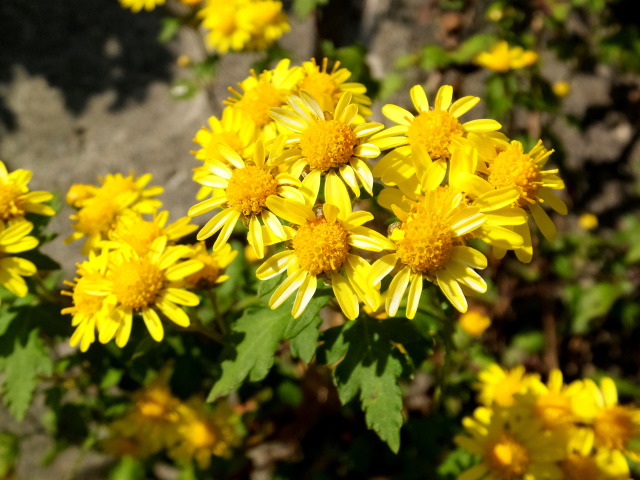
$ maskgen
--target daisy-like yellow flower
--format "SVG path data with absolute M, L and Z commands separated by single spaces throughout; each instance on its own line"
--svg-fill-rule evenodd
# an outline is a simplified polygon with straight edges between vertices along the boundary
M 127 177 L 119 173 L 117 174 L 109 174 L 104 177 L 99 179 L 101 184 L 99 188 L 95 191 L 95 196 L 105 198 L 115 198 L 123 195 L 127 195 L 133 198 L 131 202 L 130 208 L 140 213 L 147 214 L 153 213 L 162 206 L 162 202 L 154 197 L 163 193 L 164 188 L 160 186 L 147 187 L 148 183 L 152 180 L 152 174 L 144 174 L 137 178 L 131 172 Z
M 347 82 L 352 73 L 346 68 L 340 68 L 340 62 L 336 61 L 329 72 L 328 67 L 328 58 L 323 58 L 321 66 L 317 64 L 314 57 L 310 61 L 301 63 L 304 74 L 297 87 L 299 91 L 307 91 L 315 98 L 323 111 L 333 111 L 344 93 L 349 92 L 352 96 L 352 102 L 358 106 L 358 114 L 355 119 L 356 123 L 361 123 L 372 114 L 370 107 L 372 101 L 366 94 L 366 88 L 364 84 L 353 82 Z
M 491 324 L 491 320 L 489 317 L 478 310 L 471 310 L 460 315 L 458 322 L 461 328 L 468 334 L 474 337 L 480 337 Z
M 189 209 L 189 217 L 206 213 L 219 207 L 224 208 L 206 223 L 197 236 L 197 240 L 203 240 L 220 231 L 213 246 L 214 251 L 218 251 L 228 240 L 238 220 L 242 219 L 248 226 L 248 240 L 259 259 L 264 257 L 266 245 L 271 244 L 266 238 L 274 237 L 283 242 L 287 237 L 280 221 L 269 209 L 266 202 L 270 195 L 293 199 L 304 204 L 304 197 L 297 187 L 301 185 L 299 180 L 290 174 L 284 172 L 280 172 L 276 160 L 281 154 L 284 143 L 284 137 L 280 137 L 271 145 L 269 156 L 265 162 L 265 148 L 260 140 L 256 144 L 252 161 L 246 162 L 233 150 L 222 144 L 218 145 L 219 150 L 226 160 L 226 164 L 212 159 L 204 164 L 210 175 L 197 179 L 202 184 L 216 189 L 212 197 L 197 204 Z
M 478 401 L 482 404 L 488 407 L 496 406 L 499 407 L 512 407 L 516 401 L 516 395 L 525 393 L 530 388 L 532 384 L 540 382 L 538 374 L 527 374 L 524 367 L 520 365 L 510 370 L 505 370 L 495 363 L 491 365 L 477 375 L 481 382 L 473 387 L 479 391 L 478 396 Z
M 330 283 L 340 307 L 347 318 L 354 319 L 359 315 L 359 301 L 364 302 L 372 311 L 376 311 L 379 304 L 379 293 L 368 284 L 367 279 L 370 273 L 370 265 L 360 256 L 354 253 L 354 247 L 377 252 L 394 247 L 383 235 L 361 225 L 373 219 L 373 215 L 365 211 L 352 211 L 350 200 L 345 201 L 346 187 L 340 184 L 345 191 L 334 196 L 331 192 L 321 210 L 312 208 L 316 199 L 311 197 L 305 205 L 274 196 L 267 199 L 267 205 L 275 214 L 293 224 L 296 228 L 287 228 L 291 248 L 272 256 L 259 267 L 256 274 L 259 279 L 266 280 L 287 270 L 287 277 L 271 296 L 269 306 L 274 309 L 278 307 L 297 290 L 292 312 L 294 318 L 300 316 L 315 293 L 319 277 Z
M 179 437 L 178 442 L 168 452 L 171 457 L 182 463 L 188 463 L 192 460 L 196 461 L 200 469 L 206 469 L 210 464 L 212 456 L 225 457 L 229 456 L 233 447 L 239 444 L 240 438 L 238 431 L 239 417 L 226 402 L 219 402 L 214 408 L 209 408 L 202 399 L 196 397 L 191 399 L 180 407 L 180 419 L 176 427 L 176 432 Z
M 506 417 L 488 408 L 480 407 L 474 413 L 474 417 L 466 417 L 463 422 L 467 435 L 456 436 L 455 441 L 458 445 L 481 458 L 480 463 L 460 475 L 458 480 L 517 480 L 521 479 L 534 480 L 558 480 L 563 478 L 563 473 L 557 463 L 566 455 L 566 437 L 542 430 L 538 424 L 522 417 Z
M 38 244 L 37 238 L 28 235 L 33 229 L 33 224 L 27 220 L 21 219 L 8 223 L 0 220 L 0 284 L 16 296 L 23 297 L 28 293 L 28 287 L 23 277 L 33 276 L 37 271 L 36 266 L 29 260 L 12 255 L 34 249 Z
M 481 269 L 487 267 L 487 261 L 482 253 L 466 245 L 465 236 L 471 233 L 484 223 L 485 219 L 477 207 L 471 207 L 466 204 L 462 193 L 453 192 L 447 186 L 428 191 L 416 202 L 408 213 L 398 208 L 393 209 L 401 222 L 391 231 L 390 238 L 394 245 L 395 252 L 382 257 L 373 264 L 371 282 L 376 285 L 396 268 L 397 272 L 389 286 L 386 302 L 386 311 L 392 316 L 396 314 L 403 298 L 408 290 L 406 312 L 407 318 L 413 318 L 417 310 L 425 279 L 436 284 L 456 309 L 464 313 L 467 309 L 467 302 L 461 285 L 480 293 L 485 292 L 487 288 L 486 282 L 472 269 Z
M 500 41 L 493 45 L 489 52 L 482 52 L 475 57 L 473 61 L 478 65 L 494 71 L 503 73 L 513 69 L 521 69 L 532 65 L 537 62 L 539 57 L 535 51 L 526 50 L 519 46 L 510 47 L 507 41 Z
M 166 236 L 169 245 L 174 245 L 176 241 L 198 229 L 197 225 L 190 224 L 190 217 L 184 217 L 168 225 L 169 212 L 165 210 L 154 214 L 153 220 L 145 220 L 142 215 L 131 210 L 127 210 L 117 218 L 113 226 L 108 232 L 109 240 L 102 243 L 102 247 L 115 248 L 126 246 L 139 255 L 145 255 L 149 252 L 154 241 L 161 236 Z
M 241 10 L 246 4 L 250 4 L 250 0 L 205 0 L 205 4 L 197 14 L 202 19 L 201 24 L 208 31 L 205 38 L 208 46 L 221 54 L 227 54 L 229 50 L 240 51 L 244 50 L 251 39 L 253 25 L 241 21 L 239 14 Z
M 481 100 L 474 96 L 465 96 L 452 103 L 453 89 L 450 85 L 440 86 L 432 109 L 421 85 L 415 85 L 410 91 L 412 102 L 418 113 L 417 117 L 405 109 L 392 104 L 385 105 L 381 112 L 389 119 L 398 124 L 376 135 L 374 139 L 378 137 L 382 140 L 379 144 L 381 148 L 396 148 L 379 162 L 373 172 L 376 177 L 382 178 L 383 182 L 389 184 L 385 177 L 400 168 L 398 164 L 402 164 L 416 147 L 422 148 L 433 162 L 446 162 L 451 156 L 453 149 L 460 145 L 469 143 L 467 138 L 470 133 L 484 134 L 499 130 L 501 126 L 497 121 L 489 119 L 479 119 L 461 123 L 458 118 L 473 108 Z
M 269 112 L 272 107 L 280 107 L 284 105 L 287 96 L 293 93 L 303 74 L 301 67 L 290 67 L 290 59 L 282 59 L 274 69 L 265 71 L 258 75 L 252 70 L 250 76 L 238 84 L 241 93 L 230 86 L 229 90 L 234 96 L 227 99 L 225 103 L 248 114 L 258 128 L 262 130 L 263 140 L 268 141 L 276 137 L 277 133 L 275 122 L 269 117 Z
M 18 169 L 9 173 L 4 163 L 0 160 L 0 220 L 5 222 L 17 219 L 22 218 L 28 213 L 33 213 L 50 216 L 55 214 L 55 211 L 49 206 L 43 203 L 52 199 L 54 195 L 45 191 L 29 191 L 28 184 L 32 177 L 32 172 L 24 169 Z
M 356 196 L 360 195 L 359 183 L 372 196 L 373 176 L 366 159 L 378 157 L 380 150 L 374 143 L 367 143 L 367 137 L 385 128 L 382 124 L 376 123 L 353 124 L 359 107 L 351 103 L 352 95 L 348 92 L 343 94 L 337 104 L 333 113 L 324 112 L 316 99 L 303 90 L 300 96 L 291 95 L 287 100 L 293 111 L 282 108 L 273 108 L 270 114 L 275 120 L 293 133 L 287 140 L 287 144 L 294 147 L 284 152 L 283 159 L 292 163 L 289 171 L 298 178 L 306 169 L 305 187 L 316 197 L 321 181 L 321 176 L 325 175 L 325 199 L 329 189 L 335 189 L 336 183 L 344 182 Z
M 253 0 L 251 3 L 246 5 L 239 13 L 240 21 L 251 26 L 251 38 L 247 45 L 250 50 L 265 50 L 283 35 L 291 29 L 287 16 L 283 10 L 283 5 L 281 1 L 267 0 Z
M 98 323 L 99 339 L 100 343 L 106 343 L 115 338 L 117 346 L 122 347 L 129 341 L 134 314 L 141 315 L 148 330 L 154 340 L 161 341 L 164 335 L 164 329 L 158 311 L 179 326 L 188 327 L 190 323 L 189 317 L 180 306 L 196 306 L 199 302 L 198 296 L 182 288 L 184 284 L 184 278 L 201 269 L 203 265 L 200 261 L 193 259 L 181 261 L 183 257 L 188 257 L 192 250 L 186 246 L 167 246 L 167 237 L 163 236 L 154 240 L 148 254 L 140 256 L 131 249 L 120 249 L 109 252 L 108 264 L 103 278 L 97 278 L 87 283 L 86 290 L 94 295 L 104 297 L 102 310 L 105 314 L 105 320 L 102 324 Z
M 137 13 L 143 9 L 149 11 L 153 10 L 158 6 L 164 4 L 166 0 L 119 0 L 122 7 L 130 9 L 132 12 Z
M 623 455 L 617 450 L 609 451 L 602 449 L 594 450 L 594 434 L 592 430 L 587 428 L 579 428 L 571 435 L 569 439 L 567 456 L 559 463 L 564 475 L 563 480 L 630 480 L 629 466 Z
M 582 420 L 592 425 L 595 436 L 594 444 L 596 448 L 600 448 L 608 450 L 618 450 L 628 457 L 635 461 L 640 461 L 640 409 L 630 405 L 619 405 L 617 389 L 612 379 L 604 376 L 600 382 L 600 388 L 590 379 L 584 380 L 585 389 L 587 393 L 580 405 L 578 412 Z
M 199 242 L 193 248 L 193 252 L 191 258 L 195 259 L 203 263 L 203 268 L 185 278 L 185 287 L 191 290 L 209 290 L 219 284 L 229 279 L 228 275 L 223 274 L 224 271 L 235 258 L 238 252 L 232 249 L 230 244 L 226 244 L 217 252 L 209 252 L 204 242 Z
M 487 181 L 496 188 L 507 187 L 516 187 L 519 192 L 519 196 L 514 205 L 529 211 L 544 237 L 551 241 L 555 238 L 557 231 L 553 222 L 540 204 L 545 203 L 558 213 L 563 215 L 567 214 L 567 205 L 551 191 L 564 189 L 564 183 L 558 175 L 558 169 L 542 170 L 554 150 L 547 150 L 540 141 L 526 154 L 520 142 L 513 140 L 502 149 L 492 158 L 487 160 Z M 515 250 L 517 257 L 524 262 L 530 262 L 533 253 L 529 229 L 526 223 L 521 225 L 516 225 L 511 228 L 524 238 L 523 246 Z

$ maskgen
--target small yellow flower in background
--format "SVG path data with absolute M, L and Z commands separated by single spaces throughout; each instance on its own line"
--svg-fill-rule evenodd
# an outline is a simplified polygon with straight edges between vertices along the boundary
M 505 41 L 500 41 L 493 46 L 489 52 L 482 52 L 474 58 L 474 62 L 478 65 L 497 72 L 506 72 L 512 69 L 521 69 L 535 64 L 538 60 L 538 55 L 535 51 L 525 50 L 519 46 L 512 47 Z
M 598 218 L 596 215 L 589 213 L 583 213 L 578 219 L 578 225 L 584 230 L 592 230 L 598 227 L 599 221 L 598 223 Z
M 144 9 L 150 11 L 154 9 L 158 6 L 164 4 L 166 0 L 119 0 L 122 7 L 130 9 L 132 12 L 136 13 Z
M 191 57 L 185 54 L 180 54 L 176 60 L 176 64 L 181 67 L 187 67 L 191 65 L 192 61 Z
M 210 464 L 212 456 L 225 457 L 230 456 L 232 448 L 240 443 L 239 424 L 240 418 L 231 408 L 227 402 L 220 401 L 213 407 L 206 404 L 202 399 L 195 397 L 179 407 L 180 417 L 175 427 L 178 440 L 174 446 L 168 451 L 169 456 L 184 464 L 192 460 L 196 461 L 200 469 L 206 469 Z
M 532 384 L 539 381 L 539 375 L 535 374 L 526 374 L 524 366 L 518 366 L 510 370 L 505 370 L 495 363 L 483 370 L 478 376 L 480 383 L 474 386 L 478 391 L 478 402 L 486 406 L 511 407 L 515 404 L 517 394 L 525 393 Z
M 461 328 L 468 334 L 474 337 L 480 337 L 491 324 L 491 320 L 490 317 L 478 310 L 474 309 L 461 314 L 458 321 Z
M 193 252 L 190 258 L 200 261 L 204 265 L 202 269 L 184 278 L 186 288 L 193 290 L 208 290 L 229 279 L 228 275 L 222 274 L 226 268 L 235 258 L 238 252 L 232 249 L 230 244 L 226 244 L 218 251 L 209 253 L 204 242 L 198 242 L 193 248 Z M 253 252 L 253 248 L 249 249 Z
M 0 160 L 0 221 L 8 221 L 22 218 L 28 213 L 32 213 L 49 216 L 54 215 L 55 211 L 49 206 L 43 203 L 52 199 L 54 195 L 45 191 L 29 191 L 28 184 L 33 175 L 31 171 L 20 169 L 10 172 L 9 173 L 4 163 Z
M 28 293 L 28 287 L 23 277 L 33 276 L 37 271 L 37 268 L 31 261 L 11 255 L 24 252 L 34 249 L 38 244 L 37 238 L 28 235 L 33 229 L 33 224 L 26 220 L 22 219 L 7 223 L 0 220 L 0 284 L 16 296 L 23 297 Z
M 240 23 L 252 25 L 252 35 L 248 45 L 248 50 L 265 50 L 270 46 L 284 34 L 290 31 L 290 27 L 287 16 L 283 10 L 283 3 L 280 1 L 268 0 L 254 0 L 239 12 Z
M 552 86 L 552 89 L 555 95 L 559 97 L 563 97 L 567 96 L 570 92 L 571 88 L 568 82 L 564 81 L 557 81 L 559 82 L 555 82 Z

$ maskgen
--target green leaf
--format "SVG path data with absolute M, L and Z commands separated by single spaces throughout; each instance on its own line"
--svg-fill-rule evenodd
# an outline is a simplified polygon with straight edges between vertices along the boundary
M 180 19 L 172 17 L 162 18 L 160 34 L 158 36 L 158 42 L 165 43 L 171 40 L 179 31 L 182 26 Z
M 146 477 L 144 468 L 140 460 L 130 457 L 123 457 L 117 465 L 109 472 L 108 480 L 142 480 Z
M 621 297 L 628 289 L 627 284 L 602 282 L 585 288 L 585 287 L 576 286 L 568 289 L 570 300 L 571 309 L 573 310 L 572 325 L 572 329 L 573 333 L 580 335 L 588 332 L 592 320 L 598 317 L 603 316 L 609 311 L 617 299 Z
M 295 357 L 299 358 L 305 362 L 309 363 L 316 351 L 319 335 L 319 327 L 322 322 L 322 318 L 318 316 L 307 325 L 307 326 L 291 339 L 290 348 L 291 354 Z
M 0 478 L 9 478 L 12 471 L 17 463 L 19 452 L 19 440 L 14 434 L 7 432 L 2 432 L 0 435 Z
M 345 404 L 357 397 L 365 413 L 365 421 L 396 454 L 400 445 L 400 428 L 403 424 L 401 391 L 398 382 L 398 377 L 409 374 L 411 370 L 406 357 L 399 348 L 394 347 L 388 326 L 384 323 L 394 319 L 381 321 L 371 318 L 354 320 L 342 326 L 328 330 L 323 336 L 324 343 L 318 353 L 318 362 L 323 363 L 339 363 L 332 372 L 341 402 Z

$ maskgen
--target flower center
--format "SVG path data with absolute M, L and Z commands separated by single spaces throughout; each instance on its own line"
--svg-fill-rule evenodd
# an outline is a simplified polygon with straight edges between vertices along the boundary
M 404 264 L 409 266 L 413 272 L 426 275 L 445 266 L 451 255 L 453 247 L 456 243 L 453 232 L 447 222 L 437 213 L 429 213 L 425 212 L 411 215 L 408 220 L 398 227 L 405 235 L 397 241 L 397 255 Z
M 229 181 L 226 191 L 229 206 L 246 216 L 260 213 L 266 205 L 266 199 L 271 195 L 276 195 L 278 186 L 277 182 L 272 174 L 254 165 L 248 165 L 243 168 L 233 170 L 232 176 Z
M 316 276 L 322 273 L 327 273 L 338 270 L 346 260 L 350 250 L 347 240 L 348 232 L 339 222 L 329 223 L 324 217 L 320 217 L 315 220 L 301 225 L 292 241 L 292 246 L 296 253 L 300 266 L 307 271 Z
M 464 132 L 462 126 L 459 121 L 448 112 L 443 110 L 432 110 L 428 111 L 423 111 L 413 120 L 408 128 L 407 135 L 411 146 L 420 146 L 424 147 L 432 160 L 443 159 L 448 160 L 451 154 L 449 148 L 454 138 L 462 136 Z
M 128 245 L 139 255 L 144 255 L 149 251 L 150 247 L 154 240 L 162 235 L 163 231 L 156 223 L 140 219 L 133 221 L 127 221 L 123 220 L 118 222 L 115 228 L 112 232 L 112 238 Z
M 523 153 L 511 145 L 506 150 L 498 154 L 494 160 L 489 164 L 489 174 L 488 181 L 497 188 L 512 186 L 517 186 L 520 192 L 520 197 L 516 202 L 518 206 L 523 206 L 529 203 L 535 203 L 536 196 L 537 192 L 541 185 L 541 179 L 540 170 L 535 159 L 528 154 Z
M 279 107 L 283 105 L 283 99 L 277 88 L 266 80 L 260 79 L 256 86 L 245 92 L 240 100 L 236 103 L 236 107 L 247 113 L 260 129 L 272 121 L 268 111 L 273 107 Z
M 551 392 L 537 398 L 535 402 L 534 409 L 536 414 L 543 422 L 546 428 L 553 428 L 573 422 L 574 416 L 572 412 L 570 398 L 560 393 Z
M 357 143 L 357 137 L 350 126 L 342 122 L 335 120 L 319 120 L 310 125 L 304 132 L 300 141 L 301 150 L 303 155 L 307 160 L 312 169 L 320 170 L 324 172 L 331 168 L 337 167 L 348 162 L 353 155 L 355 147 Z
M 501 480 L 513 480 L 522 478 L 528 467 L 529 463 L 529 456 L 526 448 L 508 433 L 504 432 L 495 444 L 489 446 L 486 456 L 489 467 L 494 476 Z
M 100 194 L 105 198 L 112 198 L 124 193 L 133 192 L 138 192 L 139 190 L 130 177 L 114 176 L 109 176 L 100 189 Z
M 237 132 L 224 131 L 219 133 L 211 133 L 203 147 L 207 159 L 216 159 L 228 165 L 228 161 L 220 153 L 217 147 L 220 143 L 227 145 L 236 152 L 242 152 L 245 150 L 244 145 Z
M 190 289 L 208 289 L 212 288 L 216 285 L 216 281 L 220 275 L 220 269 L 217 263 L 210 255 L 205 254 L 201 254 L 194 257 L 194 259 L 200 260 L 205 265 L 202 269 L 195 273 L 185 277 L 185 286 Z
M 108 231 L 113 224 L 118 212 L 118 208 L 115 203 L 107 199 L 97 197 L 86 204 L 77 214 L 77 222 L 74 228 L 85 235 L 93 235 Z
M 0 220 L 6 221 L 15 217 L 23 216 L 25 212 L 24 207 L 24 201 L 22 197 L 22 193 L 16 185 L 12 184 L 6 184 L 0 183 Z
M 567 480 L 598 480 L 602 478 L 600 469 L 593 457 L 587 457 L 574 453 L 570 453 L 560 464 L 561 468 L 564 473 L 564 478 Z
M 316 72 L 312 72 L 307 74 L 300 84 L 300 90 L 306 90 L 319 102 L 322 109 L 328 111 L 333 111 L 335 105 L 330 104 L 333 98 L 340 90 L 331 75 L 325 72 L 318 71 Z
M 191 443 L 197 448 L 211 447 L 215 443 L 216 437 L 211 425 L 204 421 L 200 420 L 192 421 L 188 430 Z
M 628 442 L 632 439 L 634 432 L 634 425 L 628 408 L 618 405 L 614 405 L 603 409 L 594 420 L 594 430 L 597 441 L 601 444 L 608 448 L 623 450 Z
M 126 308 L 134 310 L 142 310 L 153 304 L 156 298 L 164 286 L 165 278 L 162 270 L 145 258 L 126 261 L 114 269 L 111 276 L 113 284 L 113 291 L 118 301 Z

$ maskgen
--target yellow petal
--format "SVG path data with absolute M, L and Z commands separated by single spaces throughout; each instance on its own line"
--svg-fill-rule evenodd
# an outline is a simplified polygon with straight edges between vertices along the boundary
M 280 252 L 267 259 L 256 271 L 256 277 L 264 281 L 281 273 L 285 270 L 292 259 L 295 255 L 294 251 L 289 250 Z
M 541 232 L 547 240 L 552 241 L 555 239 L 557 232 L 556 228 L 552 221 L 548 215 L 538 203 L 530 205 L 530 209 L 533 217 L 537 225 Z
M 439 89 L 436 95 L 434 106 L 434 110 L 447 110 L 451 105 L 453 94 L 453 90 L 452 86 L 448 85 L 442 85 Z
M 396 275 L 391 282 L 388 290 L 385 305 L 385 309 L 390 316 L 395 316 L 406 291 L 410 279 L 411 271 L 409 267 L 405 265 Z
M 269 306 L 273 309 L 277 308 L 293 294 L 293 292 L 299 288 L 309 274 L 306 270 L 300 269 L 294 272 L 283 281 L 273 293 L 269 301 Z
M 142 312 L 142 316 L 145 324 L 150 334 L 153 339 L 159 342 L 163 339 L 164 335 L 164 329 L 159 317 L 155 311 L 150 308 L 148 308 Z
M 352 212 L 351 199 L 344 183 L 337 175 L 335 172 L 331 171 L 325 178 L 325 201 L 338 207 L 340 211 L 340 218 L 345 218 Z
M 467 302 L 460 286 L 454 277 L 445 269 L 441 269 L 436 272 L 436 275 L 438 285 L 443 293 L 457 310 L 463 313 L 467 311 Z
M 412 273 L 410 279 L 410 283 L 408 296 L 406 310 L 406 317 L 409 319 L 413 319 L 416 313 L 423 288 L 423 278 L 421 274 Z
M 274 213 L 287 221 L 298 225 L 302 225 L 308 221 L 312 221 L 316 219 L 316 215 L 310 207 L 292 201 L 286 200 L 274 195 L 272 195 L 267 198 L 266 203 L 267 207 Z
M 410 93 L 413 105 L 418 112 L 429 111 L 430 109 L 429 103 L 425 91 L 421 85 L 416 85 L 411 88 Z
M 398 259 L 397 255 L 393 253 L 384 256 L 375 261 L 372 265 L 370 274 L 369 279 L 370 284 L 377 287 L 380 283 L 382 279 L 390 273 L 394 269 Z
M 401 125 L 408 126 L 410 125 L 414 118 L 414 116 L 408 111 L 398 106 L 391 104 L 387 104 L 382 107 L 382 112 L 386 117 L 392 121 Z
M 300 286 L 293 305 L 292 314 L 294 318 L 298 318 L 302 313 L 312 298 L 317 288 L 317 276 L 309 274 L 305 279 Z
M 330 277 L 333 291 L 340 306 L 342 311 L 349 320 L 353 320 L 358 316 L 359 310 L 358 299 L 349 282 L 341 274 L 332 271 Z

